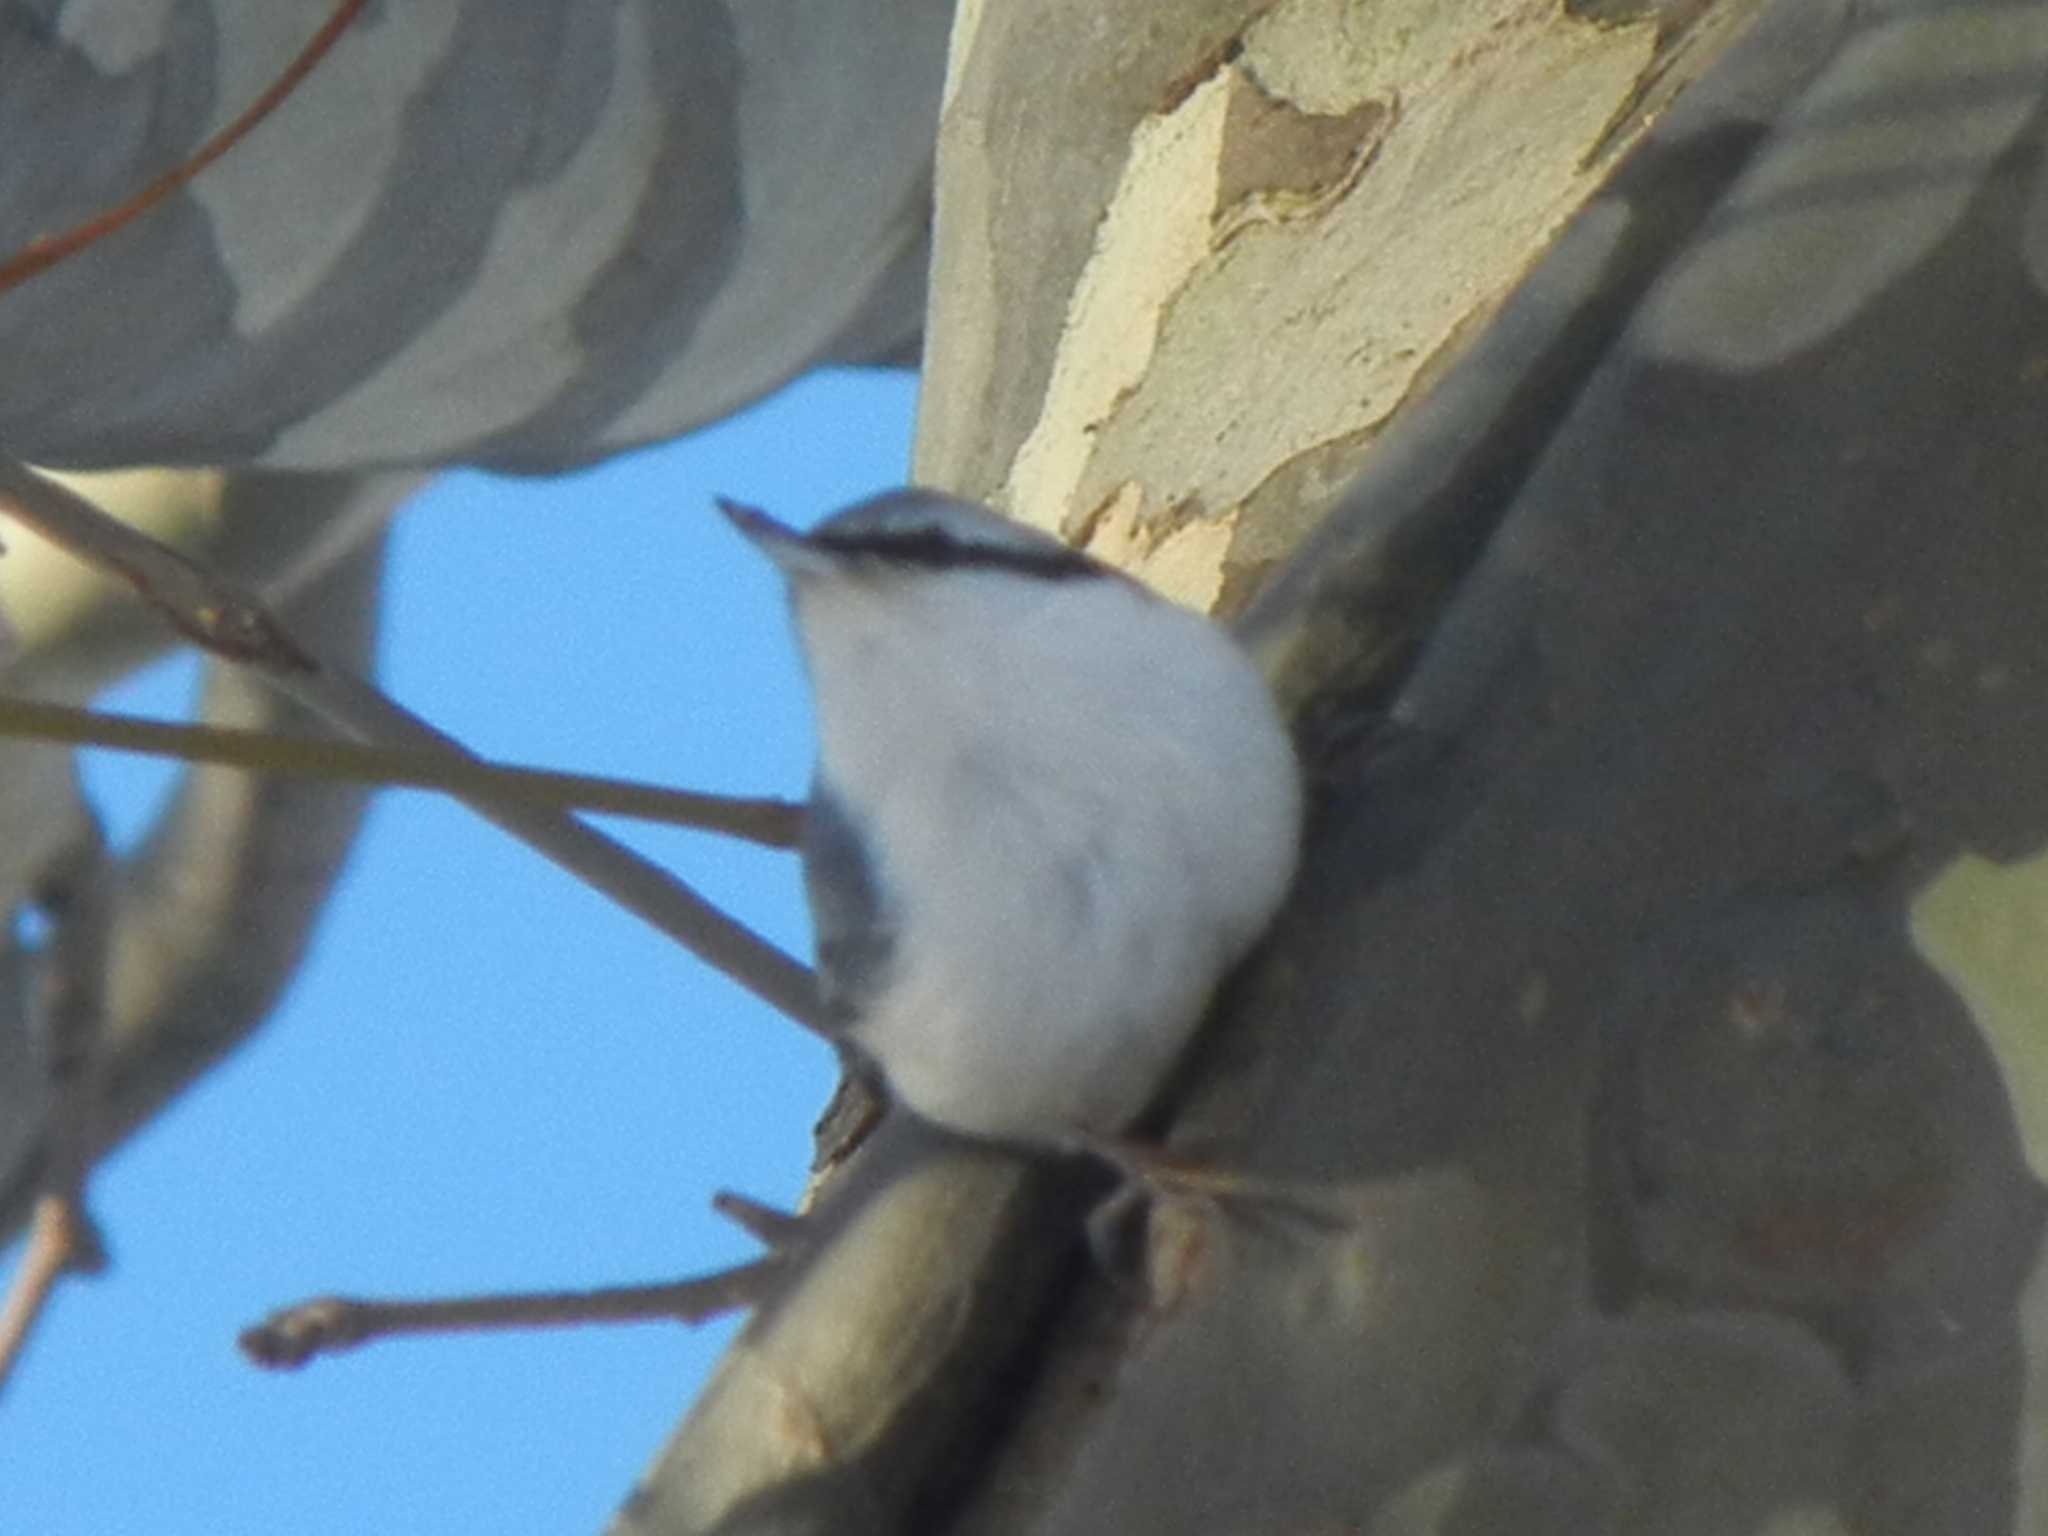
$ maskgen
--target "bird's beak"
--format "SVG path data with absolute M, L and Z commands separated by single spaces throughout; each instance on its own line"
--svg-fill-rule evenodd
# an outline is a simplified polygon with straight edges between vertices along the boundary
M 833 569 L 834 563 L 829 553 L 821 549 L 804 535 L 759 509 L 721 496 L 714 499 L 715 504 L 741 534 L 774 564 L 785 576 L 792 579 L 825 574 Z

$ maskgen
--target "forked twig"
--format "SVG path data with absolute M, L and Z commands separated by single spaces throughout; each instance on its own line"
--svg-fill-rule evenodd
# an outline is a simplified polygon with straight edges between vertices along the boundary
M 406 1335 L 573 1326 L 670 1320 L 693 1325 L 754 1304 L 786 1261 L 772 1255 L 707 1276 L 663 1284 L 590 1290 L 490 1295 L 415 1301 L 322 1297 L 284 1309 L 239 1334 L 238 1346 L 253 1363 L 270 1368 L 295 1368 L 322 1354 L 338 1353 L 380 1339 Z
M 179 630 L 216 655 L 256 668 L 291 698 L 344 731 L 383 748 L 481 761 L 465 748 L 364 681 L 324 667 L 301 647 L 258 599 L 176 551 L 114 519 L 68 488 L 10 461 L 0 460 L 0 506 L 89 564 L 123 578 Z M 450 791 L 472 810 L 548 857 L 807 1028 L 827 1034 L 810 970 L 718 909 L 662 868 L 561 810 L 480 790 Z
M 12 460 L 0 459 L 0 506 L 91 567 L 125 581 L 180 632 L 207 651 L 233 661 L 259 664 L 268 675 L 316 671 L 317 665 L 258 600 L 179 551 L 114 518 L 72 490 Z
M 794 808 L 777 801 L 734 801 L 486 764 L 367 684 L 325 670 L 254 597 L 18 464 L 0 459 L 0 503 L 87 563 L 121 577 L 187 636 L 214 655 L 257 667 L 293 698 L 370 744 L 302 742 L 125 720 L 110 726 L 132 748 L 316 776 L 355 778 L 372 771 L 382 780 L 444 789 L 636 913 L 791 1017 L 816 1028 L 815 994 L 808 972 L 663 871 L 558 809 L 566 790 L 590 808 L 656 815 L 786 848 L 794 842 Z M 396 1333 L 666 1318 L 695 1322 L 752 1303 L 787 1260 L 786 1247 L 762 1259 L 698 1279 L 657 1286 L 416 1302 L 323 1299 L 281 1313 L 243 1335 L 242 1348 L 263 1363 L 279 1366 Z M 60 234 L 39 237 L 0 264 L 2 293 L 139 218 L 225 154 L 291 94 L 362 11 L 367 0 L 340 0 L 318 32 L 253 104 L 185 161 L 120 205 Z M 62 1274 L 103 1266 L 105 1254 L 82 1203 L 84 1157 L 53 1151 L 49 1188 L 37 1201 L 23 1264 L 0 1310 L 0 1387 Z M 53 1068 L 60 1133 L 81 1146 L 90 1071 L 61 1061 Z M 732 1196 L 729 1212 L 755 1233 L 793 1243 L 799 1223 Z M 39 717 L 47 736 L 81 728 L 83 711 L 54 712 L 26 701 L 0 701 L 17 724 Z
M 325 1296 L 280 1310 L 239 1335 L 238 1345 L 253 1363 L 270 1368 L 295 1368 L 322 1354 L 337 1353 L 380 1339 L 406 1335 L 677 1320 L 692 1325 L 758 1304 L 803 1245 L 802 1219 L 722 1191 L 713 1201 L 713 1206 L 771 1245 L 767 1256 L 704 1276 L 662 1284 L 565 1291 L 499 1294 L 412 1301 Z

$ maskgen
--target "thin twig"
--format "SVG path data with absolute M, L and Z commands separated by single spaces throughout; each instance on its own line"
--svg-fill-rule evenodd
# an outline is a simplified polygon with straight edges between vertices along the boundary
M 711 1198 L 712 1209 L 772 1249 L 787 1249 L 799 1241 L 805 1230 L 804 1218 L 729 1190 L 718 1190 Z
M 213 653 L 256 668 L 288 696 L 349 734 L 384 747 L 478 760 L 458 743 L 365 682 L 319 665 L 254 597 L 177 552 L 117 521 L 66 487 L 0 459 L 0 506 L 99 570 L 119 575 L 178 628 Z M 810 970 L 705 900 L 668 872 L 565 812 L 493 794 L 463 791 L 456 797 L 480 815 L 534 848 L 805 1027 L 829 1038 Z
M 105 1251 L 83 1201 L 92 1156 L 99 1088 L 112 893 L 107 850 L 98 824 L 89 820 L 40 873 L 34 899 L 50 920 L 52 938 L 34 961 L 37 982 L 29 999 L 35 1033 L 45 1042 L 43 1067 L 48 1083 L 47 1152 L 23 1261 L 0 1307 L 0 1392 L 4 1388 L 59 1280 L 67 1273 L 95 1273 L 105 1267 Z
M 444 754 L 392 749 L 359 742 L 149 720 L 102 710 L 88 710 L 0 694 L 0 735 L 68 743 L 311 779 L 489 795 L 571 810 L 617 815 L 720 833 L 781 850 L 795 847 L 801 836 L 802 807 L 782 799 L 717 796 L 604 777 L 539 770 Z
M 367 0 L 341 0 L 320 29 L 270 86 L 239 116 L 188 159 L 148 184 L 125 202 L 59 234 L 38 237 L 0 264 L 0 293 L 14 287 L 128 224 L 184 185 L 230 150 L 292 93 L 366 6 Z
M 58 1282 L 68 1273 L 96 1273 L 105 1266 L 104 1249 L 97 1232 L 76 1196 L 68 1193 L 47 1192 L 37 1197 L 19 1269 L 0 1304 L 0 1395 L 4 1391 Z
M 320 1354 L 336 1353 L 379 1339 L 401 1335 L 669 1320 L 692 1324 L 756 1304 L 787 1261 L 783 1254 L 774 1254 L 707 1276 L 672 1283 L 593 1290 L 491 1295 L 421 1301 L 368 1300 L 343 1297 L 322 1297 L 278 1312 L 238 1336 L 239 1347 L 254 1363 L 271 1368 L 298 1367 Z
M 206 650 L 233 661 L 260 664 L 268 675 L 316 670 L 316 665 L 259 601 L 180 552 L 110 516 L 77 493 L 15 461 L 0 459 L 0 506 L 10 507 L 18 518 L 90 566 L 124 580 L 180 632 Z
M 651 1285 L 554 1292 L 512 1293 L 416 1301 L 373 1300 L 328 1296 L 284 1308 L 239 1335 L 238 1345 L 255 1364 L 274 1368 L 296 1367 L 321 1354 L 336 1353 L 374 1340 L 400 1335 L 668 1320 L 693 1324 L 758 1303 L 794 1256 L 804 1248 L 807 1232 L 804 1220 L 741 1195 L 723 1190 L 713 1197 L 712 1206 L 761 1240 L 771 1251 L 763 1258 L 689 1280 Z

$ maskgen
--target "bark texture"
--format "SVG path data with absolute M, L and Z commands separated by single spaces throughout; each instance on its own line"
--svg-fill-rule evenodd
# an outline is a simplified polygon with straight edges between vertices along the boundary
M 327 470 L 477 461 L 536 472 L 563 468 L 713 421 L 813 366 L 915 356 L 927 257 L 930 157 L 951 0 L 414 0 L 368 8 L 274 117 L 165 205 L 0 300 L 0 444 L 14 457 L 67 467 L 230 463 Z M 232 0 L 111 6 L 27 2 L 0 12 L 0 253 L 117 206 L 234 119 L 272 82 L 329 15 L 333 0 Z
M 967 6 L 958 21 L 943 130 L 920 477 L 993 498 L 1240 619 L 1295 713 L 1318 800 L 1303 880 L 1264 952 L 1238 977 L 1166 1108 L 1176 1146 L 1317 1191 L 1326 1221 L 1161 1204 L 1135 1238 L 1137 1284 L 1075 1258 L 1072 1211 L 1018 1202 L 1041 1179 L 895 1135 L 823 1202 L 839 1238 L 755 1321 L 618 1524 L 621 1531 L 2026 1532 L 2048 1511 L 2048 1287 L 2041 1256 L 2048 1085 L 2042 853 L 2048 846 L 2048 529 L 2041 410 L 2048 7 L 2029 4 L 1277 4 Z

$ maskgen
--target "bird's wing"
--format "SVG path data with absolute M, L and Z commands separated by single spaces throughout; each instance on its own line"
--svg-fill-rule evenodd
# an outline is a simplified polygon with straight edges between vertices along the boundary
M 868 847 L 848 810 L 821 778 L 815 782 L 807 809 L 803 853 L 806 892 L 813 919 L 820 991 L 831 1021 L 843 1027 L 854 1023 L 885 984 L 895 946 L 895 923 Z

